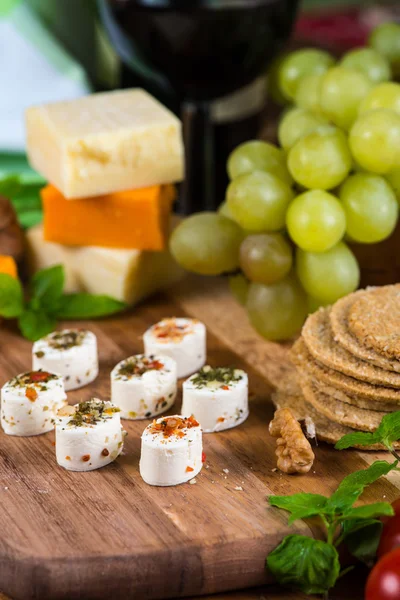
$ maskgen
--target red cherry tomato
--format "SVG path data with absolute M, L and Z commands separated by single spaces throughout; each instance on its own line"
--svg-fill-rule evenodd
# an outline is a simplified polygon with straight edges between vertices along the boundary
M 378 559 L 391 551 L 400 546 L 400 514 L 399 514 L 389 519 L 384 525 L 380 541 L 377 552 Z
M 396 549 L 391 552 L 378 561 L 372 570 L 368 578 L 365 593 L 365 600 L 400 600 L 400 549 Z

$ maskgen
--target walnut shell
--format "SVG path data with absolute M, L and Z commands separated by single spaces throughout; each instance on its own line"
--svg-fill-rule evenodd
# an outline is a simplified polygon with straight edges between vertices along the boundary
M 11 203 L 7 198 L 0 196 L 0 254 L 12 256 L 17 262 L 22 258 L 24 250 L 24 234 L 22 229 L 19 224 L 15 211 Z

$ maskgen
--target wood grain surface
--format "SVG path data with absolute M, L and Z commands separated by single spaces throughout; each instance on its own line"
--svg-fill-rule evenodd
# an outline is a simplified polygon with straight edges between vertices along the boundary
M 249 324 L 242 308 L 236 304 L 227 292 L 225 282 L 189 278 L 169 296 L 159 297 L 118 318 L 78 324 L 90 328 L 98 337 L 101 373 L 98 379 L 88 387 L 68 393 L 71 404 L 95 396 L 106 399 L 109 395 L 109 372 L 120 359 L 142 351 L 141 335 L 148 326 L 166 316 L 195 316 L 206 323 L 208 330 L 208 358 L 211 365 L 234 365 L 246 369 L 250 377 L 251 413 L 245 424 L 229 431 L 203 436 L 207 461 L 195 485 L 186 484 L 170 488 L 157 488 L 145 485 L 138 472 L 141 433 L 147 421 L 123 422 L 128 433 L 123 456 L 110 466 L 88 473 L 75 473 L 62 470 L 55 462 L 53 433 L 31 438 L 16 438 L 0 433 L 0 589 L 13 600 L 38 599 L 172 598 L 205 595 L 266 584 L 270 579 L 264 569 L 265 557 L 290 530 L 312 534 L 309 525 L 301 522 L 294 528 L 288 528 L 286 513 L 267 506 L 268 494 L 288 494 L 303 490 L 329 494 L 346 473 L 364 467 L 382 453 L 371 454 L 349 451 L 340 453 L 321 443 L 316 452 L 317 458 L 312 472 L 303 476 L 288 476 L 275 471 L 275 441 L 268 435 L 268 423 L 273 412 L 270 397 L 274 385 L 282 378 L 292 376 L 287 358 L 288 346 L 269 343 L 258 337 Z M 9 329 L 2 328 L 0 335 L 0 383 L 31 367 L 31 344 Z M 397 474 L 379 482 L 364 495 L 367 501 L 397 498 L 400 478 Z M 287 594 L 276 598 L 303 598 Z

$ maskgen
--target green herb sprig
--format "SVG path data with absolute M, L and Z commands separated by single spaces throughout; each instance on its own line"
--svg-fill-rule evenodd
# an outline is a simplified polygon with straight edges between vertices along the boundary
M 32 341 L 37 340 L 53 331 L 59 319 L 87 319 L 108 316 L 120 312 L 126 308 L 127 304 L 105 295 L 93 295 L 85 293 L 63 294 L 65 276 L 63 265 L 57 265 L 37 272 L 31 279 L 27 299 L 20 281 L 15 279 L 9 275 L 0 273 L 0 316 L 9 319 L 16 318 L 21 332 L 24 337 Z
M 383 525 L 378 517 L 391 516 L 395 513 L 388 502 L 381 502 L 359 506 L 354 506 L 366 487 L 397 468 L 399 457 L 393 448 L 393 442 L 400 439 L 400 411 L 385 416 L 375 433 L 357 433 L 346 435 L 336 444 L 336 448 L 341 449 L 347 448 L 355 444 L 364 445 L 379 443 L 384 444 L 396 458 L 395 462 L 377 461 L 364 470 L 357 471 L 344 478 L 336 490 L 330 497 L 309 493 L 300 493 L 289 496 L 269 496 L 269 503 L 273 506 L 284 509 L 290 513 L 289 524 L 299 519 L 318 518 L 322 522 L 326 535 L 326 540 L 318 540 L 301 535 L 287 535 L 281 543 L 266 559 L 267 567 L 280 584 L 298 589 L 307 594 L 322 594 L 327 598 L 328 592 L 348 569 L 341 570 L 338 548 L 343 542 L 354 557 L 370 565 L 375 558 Z

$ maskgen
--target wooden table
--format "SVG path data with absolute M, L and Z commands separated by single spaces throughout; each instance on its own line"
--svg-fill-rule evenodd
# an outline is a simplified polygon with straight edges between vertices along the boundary
M 69 394 L 70 403 L 96 395 L 105 398 L 109 396 L 109 371 L 119 360 L 142 349 L 140 336 L 149 325 L 166 316 L 188 315 L 204 320 L 208 330 L 208 356 L 211 364 L 242 366 L 250 375 L 251 415 L 244 425 L 226 432 L 204 436 L 207 463 L 195 484 L 161 489 L 145 485 L 138 473 L 137 463 L 140 451 L 140 435 L 146 422 L 124 422 L 128 434 L 124 455 L 109 467 L 86 474 L 66 472 L 55 465 L 52 433 L 34 438 L 15 438 L 1 434 L 0 492 L 2 501 L 0 516 L 0 587 L 15 600 L 58 598 L 106 598 L 105 590 L 110 590 L 108 598 L 167 598 L 203 595 L 251 586 L 257 587 L 248 591 L 216 595 L 215 600 L 305 599 L 303 595 L 263 586 L 270 581 L 264 569 L 265 557 L 288 532 L 299 531 L 312 536 L 309 524 L 301 522 L 289 529 L 285 512 L 268 507 L 267 495 L 307 491 L 330 494 L 349 471 L 364 468 L 384 453 L 338 452 L 323 443 L 316 450 L 316 461 L 311 472 L 303 476 L 288 476 L 276 471 L 275 440 L 269 436 L 267 427 L 274 410 L 269 398 L 274 386 L 284 377 L 292 377 L 292 368 L 288 361 L 289 344 L 276 345 L 262 340 L 251 328 L 243 310 L 231 297 L 224 282 L 189 278 L 167 296 L 160 296 L 131 311 L 128 315 L 87 324 L 99 337 L 101 375 L 92 385 Z M 5 328 L 1 333 L 0 374 L 1 381 L 29 368 L 31 345 Z M 378 482 L 365 493 L 365 501 L 394 500 L 399 494 L 400 478 L 398 472 Z M 342 591 L 331 597 L 346 600 Z M 349 592 L 351 600 L 358 600 L 357 592 Z M 89 527 L 101 519 L 101 527 Z

